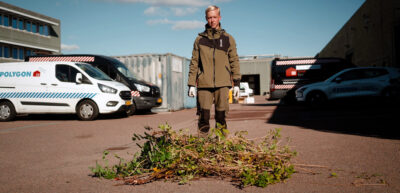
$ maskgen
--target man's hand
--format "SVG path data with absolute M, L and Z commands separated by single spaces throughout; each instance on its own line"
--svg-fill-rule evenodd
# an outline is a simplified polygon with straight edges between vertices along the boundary
M 197 93 L 196 92 L 196 88 L 192 86 L 190 86 L 188 94 L 189 97 L 195 97 Z
M 233 95 L 234 99 L 238 100 L 239 98 L 239 92 L 240 90 L 238 86 L 234 86 L 233 91 Z

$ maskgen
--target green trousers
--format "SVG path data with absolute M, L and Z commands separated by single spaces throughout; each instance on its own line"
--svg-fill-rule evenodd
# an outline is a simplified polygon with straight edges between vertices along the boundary
M 198 101 L 200 105 L 200 115 L 198 123 L 198 126 L 200 133 L 208 133 L 210 126 L 209 122 L 210 116 L 210 110 L 213 104 L 215 105 L 215 117 L 216 123 L 226 126 L 225 113 L 229 111 L 229 87 L 222 87 L 220 88 L 198 88 Z

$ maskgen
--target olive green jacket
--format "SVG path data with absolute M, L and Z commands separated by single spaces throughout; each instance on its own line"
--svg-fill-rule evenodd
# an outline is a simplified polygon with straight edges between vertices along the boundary
M 196 86 L 199 88 L 207 88 L 230 87 L 234 84 L 235 86 L 239 86 L 241 76 L 240 71 L 239 58 L 237 54 L 236 45 L 234 38 L 222 29 L 217 30 L 210 28 L 206 24 L 206 30 L 198 35 L 194 43 L 189 73 L 188 84 L 190 86 Z

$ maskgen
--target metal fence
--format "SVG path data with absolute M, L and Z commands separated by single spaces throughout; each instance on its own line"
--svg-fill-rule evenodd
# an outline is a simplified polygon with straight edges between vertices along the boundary
M 187 96 L 188 88 L 187 84 L 188 80 L 188 75 L 190 60 L 186 58 L 167 53 L 168 54 L 144 54 L 120 56 L 112 56 L 126 65 L 131 71 L 135 73 L 137 77 L 160 87 L 163 102 L 161 106 L 154 110 L 167 111 L 173 111 L 188 108 L 192 108 L 196 106 L 196 99 Z

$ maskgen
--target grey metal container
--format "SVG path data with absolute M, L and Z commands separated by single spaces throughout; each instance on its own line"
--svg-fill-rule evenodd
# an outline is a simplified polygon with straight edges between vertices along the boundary
M 126 65 L 131 71 L 135 73 L 138 79 L 142 79 L 160 87 L 163 102 L 161 106 L 152 110 L 161 111 L 173 111 L 188 108 L 192 108 L 196 106 L 196 99 L 187 96 L 188 88 L 187 83 L 190 60 L 170 53 L 165 54 L 143 54 L 120 56 L 112 56 Z

